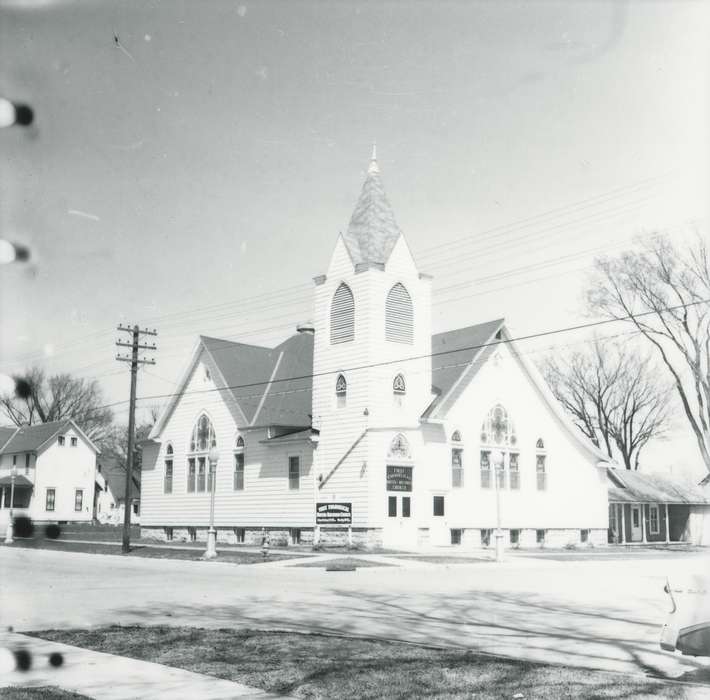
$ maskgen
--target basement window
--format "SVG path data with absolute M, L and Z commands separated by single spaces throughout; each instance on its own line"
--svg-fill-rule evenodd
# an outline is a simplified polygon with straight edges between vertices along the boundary
M 536 542 L 541 545 L 544 545 L 545 542 L 546 530 L 542 529 L 537 529 L 536 532 Z
M 452 545 L 460 545 L 462 541 L 462 529 L 450 529 L 450 541 Z

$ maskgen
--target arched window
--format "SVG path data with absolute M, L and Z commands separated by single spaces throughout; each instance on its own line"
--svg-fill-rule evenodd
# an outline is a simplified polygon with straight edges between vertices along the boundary
M 346 405 L 347 395 L 347 380 L 343 374 L 339 374 L 336 380 L 335 392 L 336 394 L 336 403 L 338 408 L 344 407 Z
M 403 405 L 404 397 L 406 393 L 406 385 L 404 377 L 400 372 L 393 378 L 393 397 L 395 406 L 400 407 Z
M 504 447 L 517 445 L 517 438 L 515 427 L 506 410 L 501 404 L 496 404 L 489 412 L 481 427 L 481 440 L 482 444 Z
M 413 307 L 410 295 L 407 290 L 401 283 L 397 283 L 390 290 L 387 296 L 385 308 L 385 340 L 395 342 L 413 344 Z
M 354 298 L 351 289 L 345 283 L 341 283 L 338 287 L 334 295 L 331 306 L 330 327 L 330 334 L 331 344 L 348 342 L 354 340 Z
M 547 488 L 547 456 L 545 450 L 545 444 L 543 439 L 539 438 L 536 443 L 536 467 L 537 489 L 544 492 Z
M 400 433 L 395 436 L 390 444 L 388 455 L 389 458 L 393 458 L 407 460 L 411 460 L 411 453 L 408 441 L 405 436 Z
M 164 477 L 164 494 L 171 494 L 173 485 L 173 457 L 174 453 L 172 443 L 167 443 L 166 450 Z
M 233 487 L 235 491 L 244 490 L 244 478 L 245 456 L 245 445 L 243 437 L 241 435 L 236 438 L 234 453 L 234 464 Z
M 458 488 L 463 487 L 464 483 L 463 454 L 463 446 L 460 431 L 457 430 L 452 433 L 451 440 L 453 444 L 451 451 L 452 485 L 452 488 Z
M 188 458 L 188 469 L 187 492 L 203 492 L 212 488 L 212 473 L 209 474 L 209 483 L 207 477 L 208 466 L 207 454 L 211 447 L 216 447 L 216 436 L 211 422 L 206 414 L 201 414 L 193 429 L 190 442 L 190 450 L 191 454 Z
M 500 404 L 496 404 L 488 413 L 481 427 L 480 441 L 487 449 L 482 450 L 480 462 L 481 472 L 481 488 L 490 488 L 491 464 L 495 467 L 498 488 L 506 488 L 507 483 L 506 462 L 510 473 L 510 483 L 512 489 L 519 489 L 518 453 L 514 451 L 517 444 L 517 436 L 514 424 L 504 407 Z M 503 463 L 495 464 L 496 452 L 501 452 L 503 456 Z

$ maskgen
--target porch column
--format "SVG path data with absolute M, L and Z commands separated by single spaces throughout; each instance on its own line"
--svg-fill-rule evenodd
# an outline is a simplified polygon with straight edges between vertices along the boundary
M 625 518 L 624 520 L 625 512 L 624 505 L 620 503 L 617 507 L 619 511 L 619 518 L 621 533 L 621 544 L 625 544 Z
M 667 502 L 665 505 L 665 542 L 668 543 L 670 542 L 669 531 L 669 510 Z
M 645 516 L 645 504 L 641 503 L 641 516 L 642 538 L 642 543 L 646 543 L 646 539 Z

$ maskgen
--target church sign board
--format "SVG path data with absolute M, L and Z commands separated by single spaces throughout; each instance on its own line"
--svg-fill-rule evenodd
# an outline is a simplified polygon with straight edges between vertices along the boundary
M 413 468 L 410 466 L 391 466 L 387 465 L 387 491 L 399 491 L 412 492 L 412 472 Z
M 316 525 L 352 525 L 352 503 L 346 502 L 320 502 L 316 504 Z

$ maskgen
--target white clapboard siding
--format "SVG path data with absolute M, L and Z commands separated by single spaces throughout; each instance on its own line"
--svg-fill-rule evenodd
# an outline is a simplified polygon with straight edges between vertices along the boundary
M 330 337 L 333 344 L 349 342 L 354 339 L 354 299 L 353 294 L 349 286 L 342 282 L 338 287 L 333 297 L 330 313 Z
M 385 337 L 387 341 L 411 344 L 413 340 L 413 307 L 411 298 L 406 288 L 399 282 L 392 287 L 387 296 L 386 305 Z

